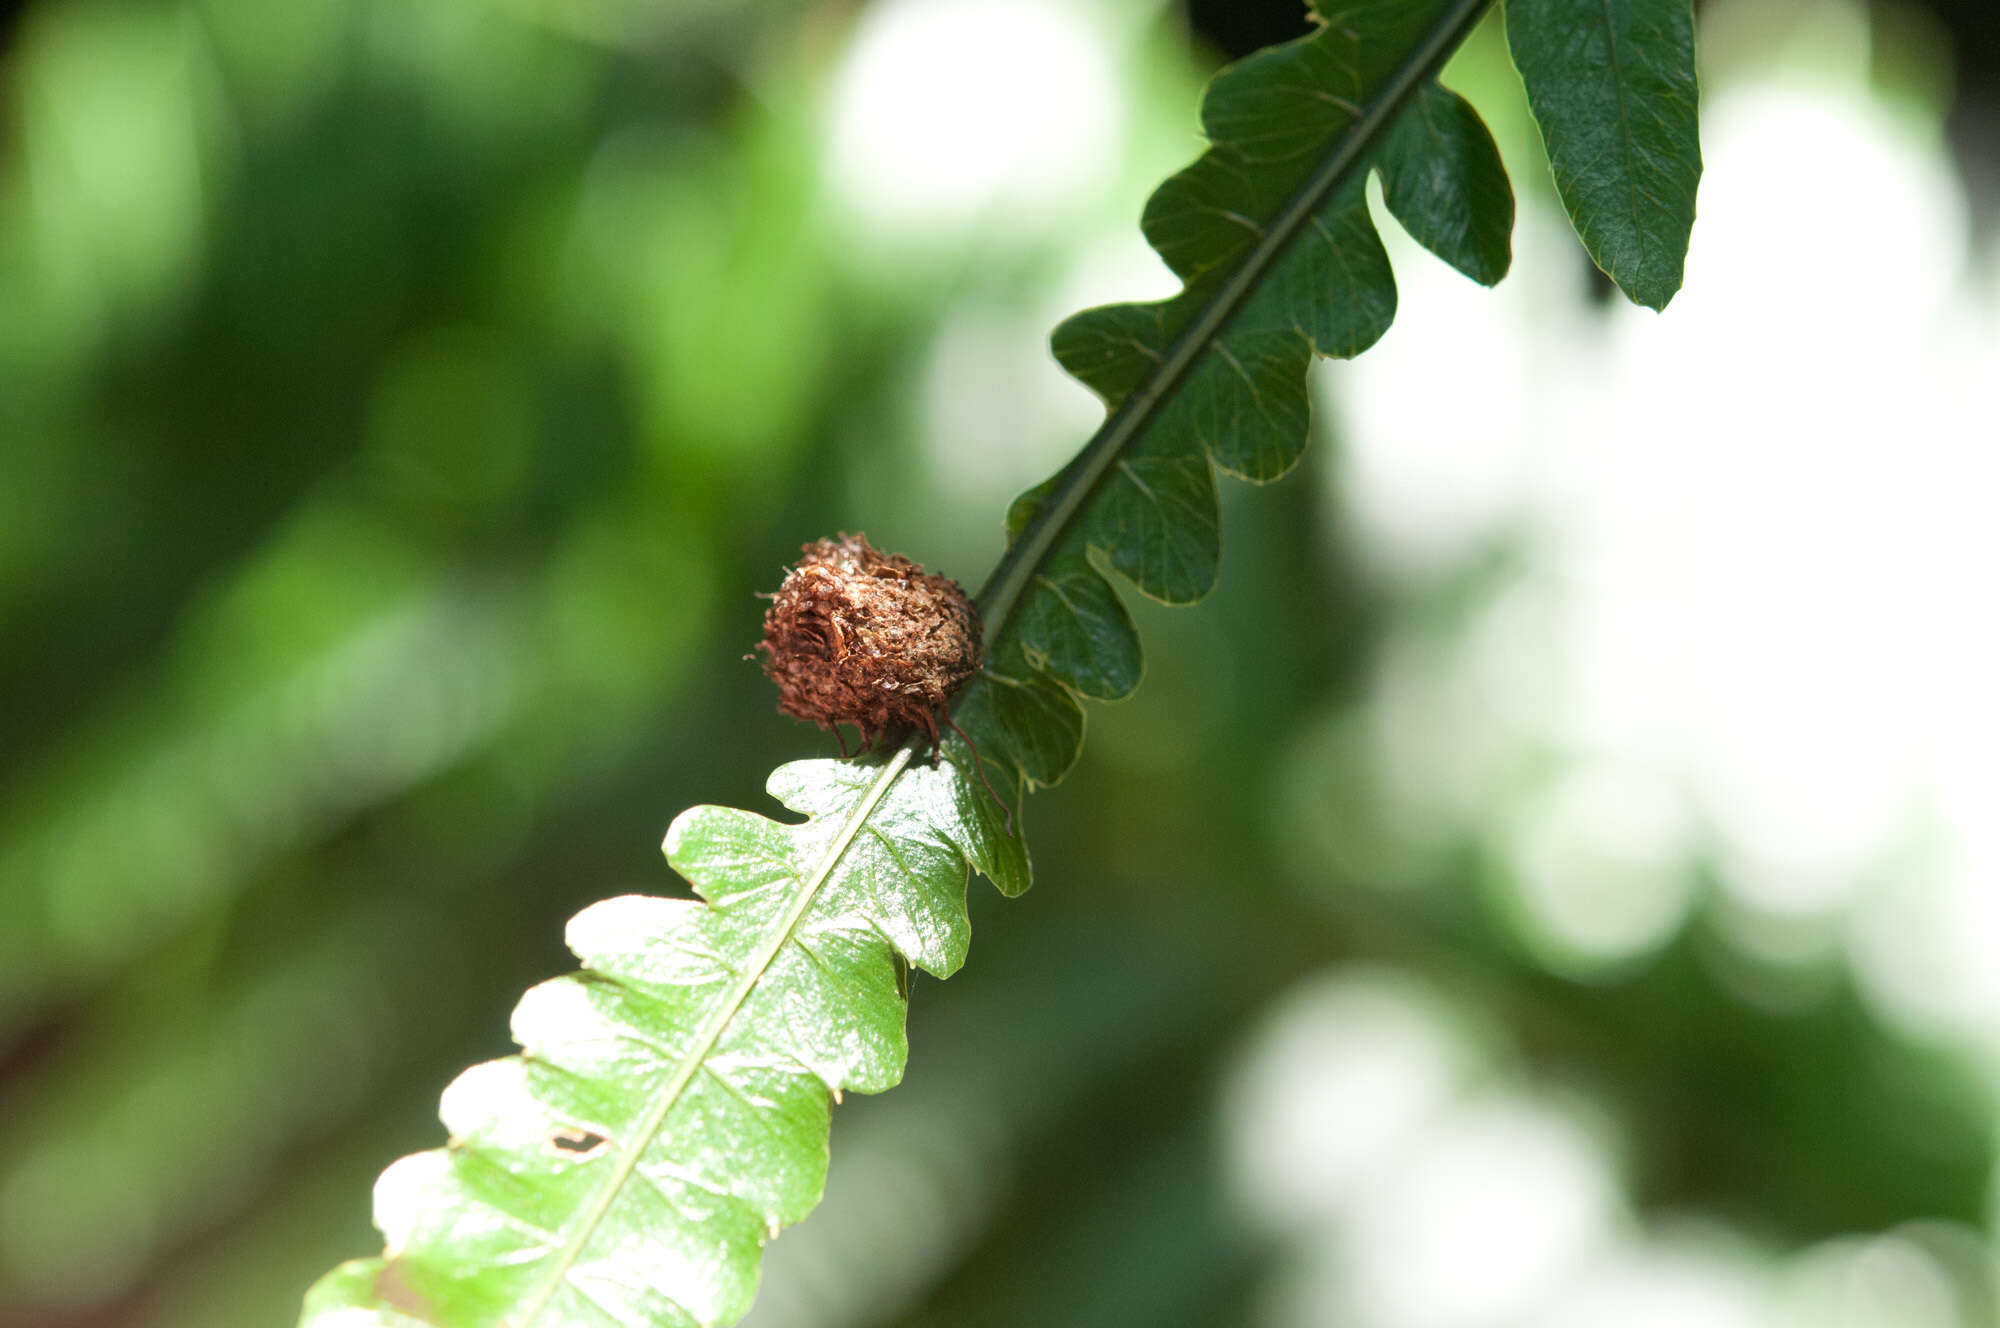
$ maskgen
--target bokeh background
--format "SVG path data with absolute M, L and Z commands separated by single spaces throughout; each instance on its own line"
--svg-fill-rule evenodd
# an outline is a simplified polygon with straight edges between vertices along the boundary
M 1320 446 L 1284 484 L 1226 490 L 1224 583 L 1195 611 L 1137 605 L 1150 671 L 1136 700 L 1093 710 L 1083 765 L 1029 810 L 1038 886 L 1015 904 L 975 882 L 973 962 L 949 984 L 917 982 L 906 1085 L 837 1112 L 826 1206 L 773 1247 L 754 1327 L 1331 1324 L 1368 1328 L 1994 1328 L 2000 1064 L 2000 651 L 1993 628 L 2000 403 L 2000 13 L 1984 0 L 1716 0 L 1703 6 L 1706 173 L 1685 292 L 1657 318 L 1612 299 L 1565 229 L 1497 29 L 1485 27 L 1448 72 L 1493 124 L 1522 200 L 1513 276 L 1484 293 L 1393 235 L 1403 312 L 1376 351 L 1321 372 Z M 1301 30 L 1298 0 L 1179 7 L 1147 0 L 44 0 L 0 17 L 0 1320 L 11 1326 L 219 1328 L 288 1322 L 314 1275 L 375 1247 L 367 1190 L 389 1159 L 437 1143 L 436 1094 L 463 1064 L 504 1052 L 517 992 L 567 966 L 562 921 L 600 896 L 679 889 L 656 847 L 673 812 L 699 800 L 760 807 L 767 769 L 832 744 L 779 716 L 747 651 L 768 589 L 803 540 L 851 529 L 976 585 L 999 552 L 1003 505 L 1082 442 L 1097 410 L 1046 358 L 1047 328 L 1082 305 L 1170 289 L 1134 224 L 1150 186 L 1194 155 L 1197 90 L 1222 57 Z

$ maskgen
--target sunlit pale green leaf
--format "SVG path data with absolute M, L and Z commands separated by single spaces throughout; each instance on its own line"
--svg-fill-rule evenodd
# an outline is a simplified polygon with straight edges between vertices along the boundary
M 824 1181 L 830 1101 L 842 1090 L 881 1091 L 899 1080 L 905 1059 L 903 962 L 945 977 L 962 965 L 969 940 L 964 894 L 970 865 L 1017 894 L 1029 880 L 1024 846 L 1005 832 L 1006 813 L 973 775 L 965 745 L 953 741 L 941 763 L 806 761 L 781 767 L 770 779 L 771 794 L 808 819 L 792 824 L 729 808 L 697 806 L 676 819 L 666 838 L 668 858 L 702 895 L 699 900 L 629 896 L 598 903 L 573 919 L 567 938 L 583 969 L 530 990 L 512 1019 L 522 1054 L 471 1068 L 446 1090 L 441 1111 L 451 1142 L 393 1164 L 376 1188 L 376 1219 L 387 1240 L 385 1256 L 338 1268 L 312 1292 L 306 1322 L 460 1325 L 686 1325 L 734 1322 L 752 1299 L 761 1244 L 816 1204 Z
M 1697 115 L 1698 96 L 1691 0 L 1507 0 L 1507 38 L 1546 146 L 1557 189 L 1591 258 L 1637 303 L 1661 310 L 1680 287 L 1701 169 Z

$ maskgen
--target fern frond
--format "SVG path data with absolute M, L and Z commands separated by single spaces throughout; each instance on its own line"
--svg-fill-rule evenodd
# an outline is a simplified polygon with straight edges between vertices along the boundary
M 843 1090 L 878 1091 L 898 1081 L 904 1061 L 904 964 L 947 976 L 965 960 L 968 869 L 1014 895 L 1030 882 L 1016 814 L 1027 789 L 1059 781 L 1081 750 L 1081 698 L 1118 699 L 1137 687 L 1143 664 L 1137 633 L 1106 571 L 1165 603 L 1193 602 L 1213 586 L 1220 552 L 1214 471 L 1265 483 L 1294 466 L 1308 437 L 1305 372 L 1314 355 L 1354 356 L 1381 336 L 1395 313 L 1395 284 L 1361 190 L 1367 171 L 1381 172 L 1388 208 L 1417 240 L 1477 280 L 1493 283 L 1507 268 L 1513 201 L 1494 146 L 1475 113 L 1433 79 L 1492 0 L 1314 0 L 1321 31 L 1224 69 L 1203 100 L 1209 151 L 1155 193 L 1142 220 L 1149 239 L 1186 284 L 1172 300 L 1088 310 L 1056 329 L 1055 356 L 1108 404 L 1105 425 L 1072 463 L 1012 505 L 1007 553 L 980 595 L 987 660 L 952 712 L 987 760 L 954 738 L 931 768 L 908 746 L 886 758 L 791 763 L 771 776 L 771 794 L 807 819 L 794 825 L 715 806 L 684 812 L 667 835 L 668 857 L 706 902 L 627 897 L 595 905 L 573 920 L 568 938 L 584 969 L 531 990 L 513 1018 L 522 1054 L 470 1069 L 444 1094 L 448 1145 L 392 1165 L 376 1189 L 385 1255 L 336 1268 L 309 1295 L 305 1320 L 316 1328 L 402 1325 L 626 1328 L 733 1323 L 749 1306 L 762 1244 L 817 1203 L 825 1173 L 829 1106 Z

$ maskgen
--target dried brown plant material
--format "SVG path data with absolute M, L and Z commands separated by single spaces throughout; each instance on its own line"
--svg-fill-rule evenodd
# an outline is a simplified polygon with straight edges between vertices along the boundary
M 949 724 L 948 702 L 981 663 L 981 625 L 975 608 L 954 580 L 927 572 L 911 559 L 875 550 L 861 534 L 802 545 L 803 557 L 789 570 L 764 618 L 764 638 L 758 645 L 764 670 L 779 689 L 779 711 L 840 735 L 839 724 L 857 726 L 865 749 L 913 730 L 921 730 L 937 749 L 940 719 Z

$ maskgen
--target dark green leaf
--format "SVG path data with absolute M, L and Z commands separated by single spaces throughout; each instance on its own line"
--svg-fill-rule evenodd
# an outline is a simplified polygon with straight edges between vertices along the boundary
M 1058 782 L 1074 764 L 1081 750 L 1084 721 L 1080 705 L 1064 686 L 1031 665 L 1016 642 L 1009 640 L 993 653 L 982 672 L 969 683 L 954 707 L 953 717 L 981 746 L 982 756 L 1004 760 L 1034 785 L 1047 786 Z
M 973 687 L 958 709 L 990 725 L 1029 724 L 1032 732 L 987 740 L 1034 763 L 1018 772 L 1038 784 L 1073 757 L 1072 693 L 1103 698 L 1125 695 L 1139 676 L 1137 646 L 1109 588 L 1095 589 L 1093 563 L 1119 572 L 1152 599 L 1190 603 L 1213 587 L 1221 554 L 1213 468 L 1261 483 L 1281 476 L 1299 460 L 1310 432 L 1305 374 L 1313 355 L 1354 356 L 1376 342 L 1395 316 L 1396 286 L 1361 188 L 1370 161 L 1382 161 L 1419 237 L 1488 281 L 1504 270 L 1513 203 L 1488 136 L 1461 102 L 1429 86 L 1437 68 L 1485 8 L 1485 0 L 1318 0 L 1319 32 L 1228 66 L 1214 78 L 1201 109 L 1210 149 L 1154 192 L 1141 219 L 1146 236 L 1187 286 L 1170 300 L 1087 309 L 1056 328 L 1050 345 L 1059 363 L 1103 398 L 1111 414 L 1093 442 L 1057 475 L 1019 497 L 1008 513 L 1009 552 L 979 598 L 993 656 L 1040 672 L 1059 693 L 1035 693 L 1015 665 L 999 665 L 1004 687 Z M 1387 141 L 1405 103 L 1421 95 L 1421 126 Z
M 1045 670 L 1079 694 L 1100 700 L 1120 700 L 1138 686 L 1143 666 L 1137 631 L 1116 592 L 1088 563 L 1080 549 L 1073 546 L 1047 562 L 1035 582 L 1037 593 L 1024 602 L 1017 628 L 1019 643 L 1030 665 Z
M 1087 516 L 1086 534 L 1092 547 L 1103 550 L 1110 565 L 1146 594 L 1165 603 L 1190 603 L 1205 595 L 1214 583 L 1220 556 L 1219 519 L 1214 482 L 1207 458 L 1195 450 L 1156 455 L 1143 448 L 1118 460 Z
M 1217 468 L 1258 483 L 1276 479 L 1291 469 L 1303 453 L 1310 426 L 1304 374 L 1312 353 L 1307 343 L 1291 329 L 1268 331 L 1232 331 L 1190 371 L 1186 387 L 1163 407 L 1153 426 L 1157 435 L 1181 434 L 1201 440 Z
M 1393 322 L 1397 299 L 1392 269 L 1373 224 L 1358 179 L 1309 219 L 1286 262 L 1270 273 L 1220 340 L 1234 346 L 1247 332 L 1291 329 L 1314 354 L 1348 359 L 1370 348 Z M 1298 362 L 1301 369 L 1310 357 L 1302 355 Z
M 1169 336 L 1163 324 L 1167 304 L 1101 306 L 1072 316 L 1057 327 L 1051 337 L 1051 351 L 1063 368 L 1095 391 L 1109 405 L 1117 405 L 1159 367 Z
M 1487 128 L 1474 109 L 1456 94 L 1433 83 L 1423 90 L 1390 131 L 1378 161 L 1387 207 L 1414 239 L 1472 279 L 1490 287 L 1504 277 L 1510 265 L 1514 200 L 1505 169 Z
M 1680 287 L 1701 169 L 1697 116 L 1698 96 L 1691 0 L 1509 0 L 1506 10 L 1507 39 L 1545 143 L 1558 192 L 1590 256 L 1636 303 L 1661 310 Z

